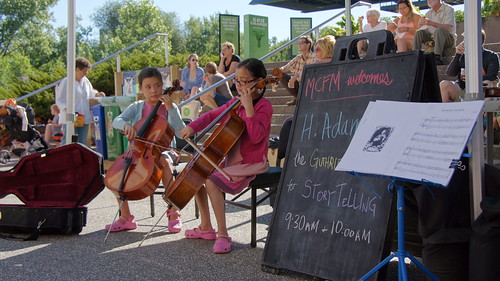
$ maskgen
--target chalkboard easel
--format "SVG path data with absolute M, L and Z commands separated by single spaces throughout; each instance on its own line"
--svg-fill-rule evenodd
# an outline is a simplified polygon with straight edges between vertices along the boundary
M 427 63 L 421 51 L 394 53 L 392 33 L 380 31 L 340 38 L 337 42 L 331 63 L 307 65 L 304 70 L 287 150 L 286 160 L 278 191 L 270 228 L 265 246 L 262 265 L 269 268 L 290 270 L 330 280 L 357 280 L 382 260 L 388 253 L 390 241 L 385 237 L 388 232 L 393 195 L 386 190 L 390 180 L 377 178 L 365 180 L 380 197 L 366 188 L 362 181 L 343 172 L 333 171 L 346 150 L 369 101 L 381 100 L 410 101 L 432 100 L 437 88 L 437 82 L 426 81 L 427 90 L 423 90 L 423 81 L 427 71 L 436 65 Z M 356 58 L 356 43 L 366 37 L 370 41 L 365 59 Z

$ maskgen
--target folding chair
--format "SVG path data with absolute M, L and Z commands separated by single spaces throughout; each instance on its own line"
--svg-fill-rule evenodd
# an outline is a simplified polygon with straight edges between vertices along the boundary
M 240 193 L 229 200 L 225 200 L 226 204 L 228 204 L 251 210 L 251 247 L 256 247 L 256 218 L 257 206 L 264 202 L 267 198 L 273 199 L 277 190 L 279 183 L 282 170 L 281 166 L 281 161 L 285 156 L 292 120 L 292 118 L 288 118 L 284 122 L 280 131 L 278 149 L 276 163 L 276 167 L 269 167 L 268 171 L 265 173 L 257 175 L 255 179 L 251 181 L 248 187 Z M 236 201 L 244 194 L 249 191 L 251 191 L 251 201 L 250 205 Z M 257 190 L 261 190 L 265 192 L 265 196 L 259 199 L 257 197 Z

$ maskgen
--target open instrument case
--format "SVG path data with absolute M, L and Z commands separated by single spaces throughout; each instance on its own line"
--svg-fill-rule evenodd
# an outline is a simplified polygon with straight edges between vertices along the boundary
M 9 194 L 15 194 L 25 205 L 0 204 L 0 232 L 7 233 L 27 233 L 32 232 L 69 234 L 74 233 L 80 233 L 87 220 L 87 204 L 103 190 L 103 156 L 81 144 L 74 143 L 40 153 L 24 156 L 10 171 L 0 172 L 0 199 Z

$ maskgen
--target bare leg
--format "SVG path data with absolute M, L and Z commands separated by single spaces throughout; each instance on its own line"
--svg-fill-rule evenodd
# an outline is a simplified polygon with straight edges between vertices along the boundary
M 52 124 L 47 124 L 45 127 L 44 139 L 47 144 L 50 144 L 53 140 L 53 131 Z
M 458 97 L 458 91 L 457 87 L 452 81 L 444 80 L 439 83 L 442 98 L 442 102 L 450 102 L 455 101 Z
M 407 51 L 406 46 L 405 40 L 403 39 L 396 39 L 397 52 L 399 53 Z
M 172 164 L 171 166 L 170 160 L 165 159 L 165 165 L 162 169 L 162 182 L 164 186 L 165 190 L 167 190 L 168 186 L 171 182 L 173 171 Z M 180 215 L 174 214 L 174 212 L 179 211 L 179 209 L 175 207 L 173 207 L 169 209 L 172 213 L 169 219 L 174 220 L 178 219 Z
M 213 229 L 210 217 L 208 203 L 208 198 L 207 193 L 205 187 L 202 187 L 196 194 L 195 196 L 196 202 L 198 205 L 200 213 L 200 229 L 203 230 L 209 230 Z
M 119 205 L 121 204 L 120 208 L 121 216 L 122 217 L 128 220 L 132 216 L 130 210 L 128 202 L 128 200 L 126 200 L 122 203 L 121 199 L 117 199 Z M 126 222 L 124 221 L 123 221 L 120 217 L 119 221 L 123 224 Z
M 404 39 L 406 50 L 407 51 L 412 50 L 413 48 L 413 39 Z
M 201 101 L 208 106 L 213 109 L 217 109 L 218 107 L 218 106 L 213 98 L 211 93 L 209 93 L 202 95 L 200 98 Z
M 225 204 L 224 197 L 222 192 L 211 180 L 207 180 L 206 185 L 206 189 L 211 201 L 214 212 L 217 222 L 218 235 L 228 235 L 227 230 L 225 212 Z

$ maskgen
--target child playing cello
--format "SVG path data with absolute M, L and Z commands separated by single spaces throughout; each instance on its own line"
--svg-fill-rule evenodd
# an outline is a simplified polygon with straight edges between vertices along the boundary
M 233 82 L 236 86 L 239 96 L 234 98 L 219 108 L 204 114 L 180 131 L 181 137 L 187 138 L 202 130 L 221 114 L 228 107 L 239 100 L 242 105 L 235 110 L 245 123 L 245 129 L 240 139 L 226 156 L 224 170 L 231 176 L 232 181 L 227 180 L 218 170 L 209 176 L 205 184 L 195 195 L 196 201 L 200 210 L 201 221 L 199 227 L 185 232 L 186 238 L 197 239 L 216 240 L 213 249 L 213 253 L 227 253 L 231 251 L 231 239 L 228 235 L 226 224 L 224 193 L 236 194 L 241 192 L 257 174 L 266 172 L 268 168 L 267 154 L 268 148 L 268 139 L 270 135 L 272 108 L 271 102 L 262 96 L 266 90 L 255 87 L 257 83 L 266 78 L 267 74 L 263 63 L 257 59 L 249 58 L 238 64 Z M 210 198 L 217 222 L 218 235 L 213 228 L 209 215 L 208 197 Z
M 180 130 L 185 127 L 177 107 L 171 100 L 170 95 L 162 95 L 163 91 L 162 87 L 163 85 L 161 73 L 155 68 L 145 68 L 139 73 L 138 78 L 139 86 L 141 91 L 145 96 L 145 100 L 137 101 L 129 106 L 118 116 L 113 120 L 113 127 L 124 132 L 129 140 L 135 139 L 137 135 L 137 130 L 132 126 L 144 117 L 149 116 L 159 101 L 163 102 L 164 106 L 160 106 L 156 114 L 168 120 L 169 125 L 172 126 L 176 134 L 179 135 Z M 128 201 L 126 200 L 120 205 L 121 217 L 112 224 L 106 225 L 105 229 L 112 232 L 135 229 L 138 226 L 130 212 Z M 180 232 L 182 228 L 182 224 L 179 211 L 174 207 L 167 210 L 168 224 L 169 232 L 175 233 Z M 169 185 L 173 170 L 168 155 L 162 154 L 165 159 L 165 164 L 162 169 L 162 181 L 164 185 Z M 121 204 L 121 199 L 118 199 L 118 203 Z

